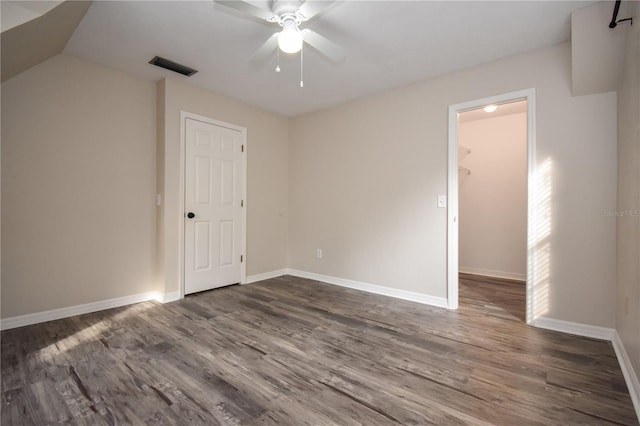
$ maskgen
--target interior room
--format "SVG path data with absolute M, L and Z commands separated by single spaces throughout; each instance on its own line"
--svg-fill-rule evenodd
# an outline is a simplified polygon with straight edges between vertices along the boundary
M 639 424 L 640 410 L 640 30 L 640 1 L 511 2 L 254 0 L 250 1 L 1 1 L 1 202 L 0 363 L 3 399 L 1 424 L 295 424 Z M 484 134 L 491 121 L 514 133 L 501 137 Z
M 469 298 L 468 303 L 491 302 L 503 306 L 507 313 L 522 321 L 526 321 L 527 237 L 527 100 L 516 100 L 498 105 L 493 104 L 459 113 L 457 123 L 458 185 L 459 213 L 459 261 L 460 283 L 468 287 L 462 293 Z

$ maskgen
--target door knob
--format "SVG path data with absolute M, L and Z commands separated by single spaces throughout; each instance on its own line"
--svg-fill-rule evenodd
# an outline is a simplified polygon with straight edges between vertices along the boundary
M 187 216 L 189 219 L 193 219 L 195 216 L 196 215 L 192 212 L 189 212 L 187 215 Z

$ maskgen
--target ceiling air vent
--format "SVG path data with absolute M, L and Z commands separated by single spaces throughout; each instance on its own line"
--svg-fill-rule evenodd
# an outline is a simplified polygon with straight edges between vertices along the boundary
M 157 66 L 189 77 L 198 72 L 197 70 L 191 68 L 186 66 L 158 56 L 155 56 L 149 63 Z

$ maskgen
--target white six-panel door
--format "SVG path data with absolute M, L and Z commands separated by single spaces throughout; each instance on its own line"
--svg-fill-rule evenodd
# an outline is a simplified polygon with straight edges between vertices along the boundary
M 244 202 L 242 198 L 243 160 L 243 139 L 240 131 L 188 118 L 185 124 L 185 239 L 184 244 L 185 294 L 202 291 L 241 282 L 242 237 L 243 233 L 242 211 Z

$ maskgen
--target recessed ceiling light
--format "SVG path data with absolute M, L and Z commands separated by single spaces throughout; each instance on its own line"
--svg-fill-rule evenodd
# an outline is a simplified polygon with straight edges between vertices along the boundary
M 489 105 L 485 107 L 484 106 L 484 111 L 488 113 L 494 112 L 497 108 L 497 105 Z

